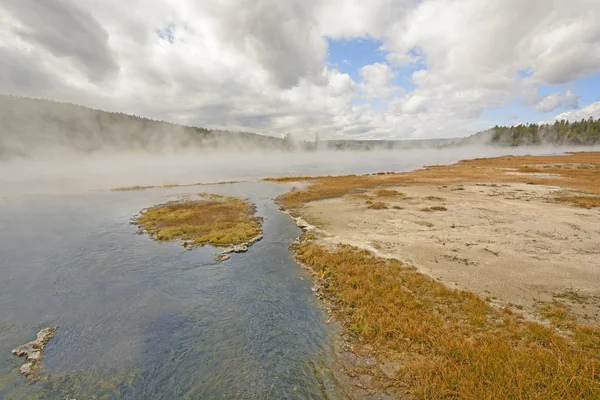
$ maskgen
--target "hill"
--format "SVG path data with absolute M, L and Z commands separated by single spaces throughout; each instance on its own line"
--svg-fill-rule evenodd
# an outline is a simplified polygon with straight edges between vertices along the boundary
M 186 126 L 120 113 L 115 113 L 92 109 L 77 105 L 38 99 L 23 98 L 10 96 L 0 96 L 0 160 L 16 157 L 34 157 L 42 155 L 58 155 L 68 152 L 72 153 L 89 154 L 100 152 L 117 152 L 140 151 L 153 153 L 184 150 L 255 149 L 277 149 L 284 150 L 291 146 L 288 140 L 262 135 L 256 133 L 223 131 Z

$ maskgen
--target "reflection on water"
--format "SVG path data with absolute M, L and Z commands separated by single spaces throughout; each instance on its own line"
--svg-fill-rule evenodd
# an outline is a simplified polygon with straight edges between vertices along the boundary
M 129 220 L 136 211 L 194 190 L 190 188 L 160 189 L 140 192 L 106 193 L 71 196 L 42 196 L 7 199 L 0 202 L 0 274 L 0 398 L 115 398 L 136 399 L 159 398 L 339 398 L 338 389 L 328 370 L 334 365 L 331 331 L 324 321 L 323 311 L 310 289 L 311 278 L 292 261 L 288 246 L 300 232 L 290 219 L 278 211 L 272 199 L 285 188 L 267 182 L 206 187 L 201 190 L 246 197 L 257 204 L 257 214 L 266 217 L 264 224 L 265 239 L 251 247 L 250 251 L 215 265 L 210 247 L 184 252 L 178 243 L 157 243 L 144 236 L 134 235 Z M 42 326 L 60 325 L 57 335 L 47 346 L 44 366 L 48 381 L 29 384 L 18 374 L 19 359 L 10 354 L 11 349 L 32 339 Z

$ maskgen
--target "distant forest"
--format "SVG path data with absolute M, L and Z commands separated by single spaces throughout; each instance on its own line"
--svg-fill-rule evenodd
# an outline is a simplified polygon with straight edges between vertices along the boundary
M 363 151 L 378 150 L 395 150 L 417 148 L 443 148 L 473 145 L 518 146 L 537 145 L 600 145 L 600 120 L 589 119 L 576 122 L 559 121 L 553 124 L 533 124 L 504 127 L 498 126 L 465 138 L 409 140 L 349 140 L 297 141 L 288 134 L 280 138 L 255 133 L 208 129 L 181 125 L 120 113 L 107 112 L 77 105 L 46 100 L 0 95 L 0 160 L 13 158 L 58 157 L 69 154 L 120 153 L 137 152 L 152 153 L 205 152 L 226 150 L 231 151 L 314 151 L 318 149 Z
M 285 150 L 291 147 L 289 139 L 279 138 L 247 132 L 238 132 L 219 130 L 212 130 L 175 124 L 126 114 L 101 111 L 73 104 L 63 103 L 53 101 L 0 95 L 0 159 L 46 155 L 59 156 L 66 153 L 89 154 L 99 152 L 117 152 L 140 151 L 152 153 L 203 150 L 238 149 Z
M 591 145 L 600 144 L 600 119 L 595 120 L 591 117 L 587 120 L 583 120 L 575 122 L 569 122 L 564 120 L 555 122 L 554 124 L 544 124 L 540 125 L 536 124 L 520 125 L 509 127 L 504 127 L 496 126 L 491 129 L 491 136 L 490 143 L 503 146 L 515 146 L 547 144 L 556 145 Z

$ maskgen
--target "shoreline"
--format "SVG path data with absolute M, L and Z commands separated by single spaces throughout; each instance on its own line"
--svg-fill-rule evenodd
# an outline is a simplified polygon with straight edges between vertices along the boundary
M 537 166 L 523 165 L 515 169 L 502 167 L 502 176 L 492 172 L 488 183 L 481 182 L 481 176 L 473 180 L 452 178 L 444 185 L 428 176 L 425 182 L 411 178 L 415 175 L 429 175 L 442 169 L 454 169 L 462 163 L 477 162 L 477 169 L 497 169 L 485 165 L 487 159 L 477 159 L 444 166 L 435 166 L 391 176 L 370 176 L 356 184 L 351 177 L 311 177 L 307 185 L 308 189 L 294 189 L 276 199 L 281 211 L 290 216 L 304 233 L 291 245 L 295 260 L 313 276 L 313 292 L 324 304 L 330 320 L 339 323 L 338 335 L 341 341 L 337 348 L 340 371 L 350 398 L 365 399 L 380 395 L 398 396 L 402 398 L 420 398 L 400 376 L 403 360 L 383 355 L 378 348 L 354 333 L 349 335 L 348 320 L 336 318 L 336 292 L 322 293 L 322 288 L 328 285 L 314 268 L 302 258 L 299 250 L 303 243 L 314 243 L 331 252 L 341 245 L 367 250 L 378 259 L 386 258 L 400 260 L 401 264 L 452 290 L 467 291 L 485 302 L 494 313 L 511 313 L 521 325 L 531 324 L 549 329 L 561 338 L 569 338 L 570 330 L 591 329 L 593 343 L 600 343 L 599 319 L 600 301 L 600 287 L 594 285 L 598 293 L 581 292 L 576 286 L 537 300 L 535 306 L 515 304 L 486 294 L 464 282 L 454 282 L 446 276 L 442 278 L 437 272 L 422 266 L 419 259 L 411 260 L 411 249 L 402 251 L 397 248 L 379 247 L 376 242 L 356 240 L 357 235 L 369 236 L 369 229 L 379 229 L 390 219 L 398 218 L 389 213 L 407 213 L 407 203 L 420 208 L 424 198 L 429 198 L 427 207 L 408 211 L 414 215 L 434 216 L 434 222 L 442 221 L 441 214 L 451 214 L 454 207 L 446 206 L 459 195 L 462 203 L 467 196 L 478 196 L 480 191 L 490 196 L 491 202 L 507 194 L 501 190 L 517 193 L 509 201 L 514 209 L 529 207 L 527 213 L 539 206 L 570 211 L 566 215 L 567 219 L 573 216 L 600 221 L 600 214 L 595 202 L 600 190 L 597 175 L 587 175 L 583 178 L 575 178 L 575 185 L 566 185 L 562 175 L 538 171 Z M 480 261 L 472 261 L 459 255 L 446 255 L 447 259 L 435 259 L 435 263 L 464 264 L 464 270 L 480 269 Z M 586 162 L 594 158 L 592 163 L 573 163 L 582 171 L 592 170 L 596 174 L 600 167 L 600 153 L 584 153 L 565 157 L 587 157 Z M 493 259 L 505 257 L 505 249 L 486 246 L 480 250 Z M 386 205 L 379 211 L 365 209 L 365 198 L 367 203 L 379 200 Z M 430 187 L 446 190 L 445 198 L 427 192 Z M 600 393 L 600 380 L 592 378 L 590 384 L 595 393 Z M 579 203 L 572 199 L 578 196 L 593 200 L 592 205 Z M 594 316 L 585 315 L 582 323 L 581 308 L 594 310 Z M 342 191 L 335 187 L 342 180 L 350 181 Z M 422 226 L 416 225 L 425 232 L 433 222 L 424 221 Z M 381 199 L 373 194 L 375 190 L 388 191 Z M 439 230 L 457 231 L 455 223 Z M 397 195 L 390 192 L 395 190 L 410 192 Z M 528 157 L 526 161 L 530 163 L 541 157 Z M 289 183 L 295 180 L 291 177 L 280 180 Z M 413 192 L 424 192 L 421 197 L 415 197 Z M 316 185 L 318 193 L 309 193 Z M 376 223 L 368 224 L 371 218 L 376 218 Z M 597 348 L 589 353 L 598 356 Z M 355 227 L 349 229 L 349 219 Z M 356 231 L 353 240 L 350 231 Z M 466 202 L 463 207 L 474 206 Z M 600 272 L 600 264 L 594 273 Z M 369 177 L 376 182 L 368 182 Z M 551 214 L 545 219 L 553 219 Z

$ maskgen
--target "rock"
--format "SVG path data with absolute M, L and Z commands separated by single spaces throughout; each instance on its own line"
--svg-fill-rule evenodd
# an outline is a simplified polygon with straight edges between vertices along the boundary
M 364 374 L 365 375 L 360 375 L 358 376 L 358 380 L 360 384 L 366 387 L 370 387 L 373 382 L 374 377 L 373 376 Z
M 227 254 L 220 254 L 214 257 L 217 262 L 221 262 L 230 259 L 230 256 Z
M 20 357 L 25 356 L 29 363 L 24 364 L 20 369 L 21 373 L 26 376 L 29 377 L 35 373 L 39 368 L 39 364 L 43 356 L 43 350 L 52 337 L 54 337 L 55 333 L 59 326 L 52 328 L 53 327 L 43 328 L 37 335 L 36 340 L 32 341 L 12 350 L 12 354 Z
M 401 367 L 402 363 L 398 361 L 392 361 L 384 363 L 383 363 L 379 365 L 379 368 L 388 379 L 394 379 L 396 376 Z
M 373 367 L 377 365 L 377 361 L 375 357 L 369 356 L 363 357 L 365 356 L 360 356 L 362 357 L 358 357 L 356 364 L 357 366 L 366 367 Z
M 34 371 L 34 362 L 28 362 L 20 367 L 20 373 L 27 377 L 31 375 Z
M 215 256 L 215 260 L 220 262 L 228 259 L 231 257 L 227 254 L 236 253 L 242 253 L 247 252 L 250 246 L 255 243 L 263 239 L 263 235 L 261 234 L 251 238 L 248 242 L 238 245 L 230 246 Z
M 351 366 L 355 366 L 357 361 L 357 357 L 353 352 L 349 351 L 345 351 L 340 354 L 340 360 L 343 366 L 344 365 Z

